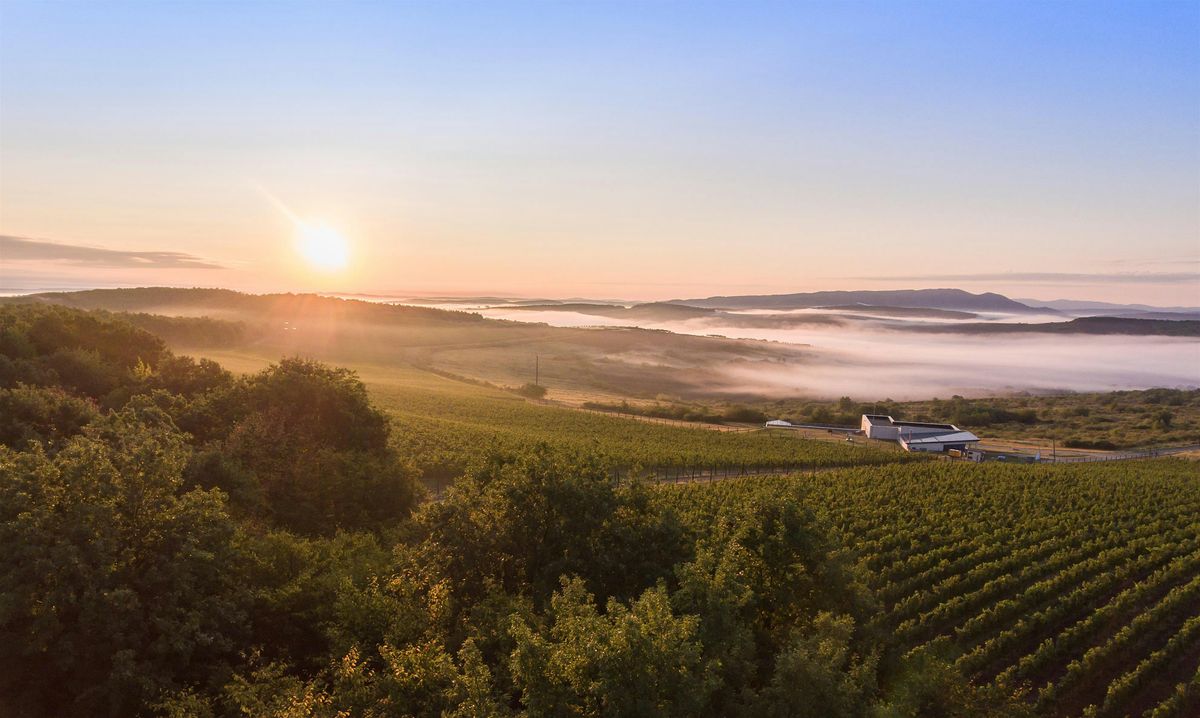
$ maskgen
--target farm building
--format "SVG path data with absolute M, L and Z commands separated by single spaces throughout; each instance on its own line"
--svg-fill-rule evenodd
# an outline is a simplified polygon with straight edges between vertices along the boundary
M 981 440 L 975 435 L 950 424 L 896 421 L 891 416 L 877 415 L 862 415 L 861 430 L 868 438 L 884 440 L 897 441 L 907 451 L 943 452 L 952 449 L 964 450 L 973 448 Z

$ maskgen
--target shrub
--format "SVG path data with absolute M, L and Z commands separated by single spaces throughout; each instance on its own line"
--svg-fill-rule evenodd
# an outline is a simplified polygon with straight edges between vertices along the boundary
M 1106 439 L 1086 439 L 1078 437 L 1072 437 L 1064 441 L 1064 447 L 1070 448 L 1104 450 L 1114 450 L 1119 447 L 1113 442 Z
M 747 407 L 736 406 L 729 408 L 723 412 L 722 418 L 728 421 L 750 423 L 762 423 L 767 421 L 767 416 L 761 411 Z
M 539 399 L 544 398 L 547 393 L 546 387 L 533 383 L 527 383 L 513 391 L 518 394 L 528 398 Z

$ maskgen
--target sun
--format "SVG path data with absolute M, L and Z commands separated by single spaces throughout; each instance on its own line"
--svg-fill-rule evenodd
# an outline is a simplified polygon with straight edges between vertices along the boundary
M 297 221 L 297 231 L 296 242 L 299 253 L 313 269 L 325 272 L 335 272 L 343 269 L 347 266 L 349 258 L 349 245 L 345 238 L 335 230 L 322 224 L 302 223 Z

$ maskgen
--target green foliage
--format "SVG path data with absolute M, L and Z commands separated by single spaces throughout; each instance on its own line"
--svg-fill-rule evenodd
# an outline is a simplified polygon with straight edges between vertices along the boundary
M 192 398 L 230 386 L 233 382 L 232 375 L 215 362 L 208 359 L 195 360 L 190 357 L 171 355 L 160 360 L 156 371 L 147 377 L 149 387 L 162 389 L 170 393 Z
M 124 383 L 132 383 L 135 377 L 130 368 L 125 369 L 107 362 L 95 349 L 81 348 L 58 349 L 42 358 L 43 365 L 51 371 L 61 386 L 89 397 L 98 398 L 105 398 Z
M 547 391 L 546 387 L 532 383 L 527 383 L 514 390 L 515 393 L 528 398 L 537 399 L 545 398 Z
M 927 653 L 921 653 L 907 659 L 893 682 L 888 700 L 875 707 L 869 715 L 876 718 L 1032 718 L 1035 714 L 1031 706 L 1019 701 L 1011 700 L 996 688 L 974 686 L 964 680 L 962 675 L 950 664 Z
M 58 385 L 96 399 L 102 399 L 120 387 L 137 383 L 134 368 L 141 362 L 153 368 L 168 352 L 161 339 L 119 320 L 47 305 L 0 306 L 0 354 L 5 357 L 0 376 L 3 385 L 12 387 L 18 380 L 29 384 Z
M 26 442 L 32 441 L 54 450 L 65 440 L 80 433 L 83 427 L 97 417 L 97 411 L 93 402 L 73 395 L 59 388 L 19 385 L 11 389 L 0 389 L 0 443 L 11 448 L 22 448 Z
M 512 629 L 517 644 L 511 659 L 512 674 L 527 716 L 705 716 L 708 699 L 718 684 L 703 658 L 703 647 L 697 639 L 698 622 L 695 617 L 674 615 L 665 588 L 649 589 L 628 607 L 612 598 L 601 614 L 580 579 L 563 579 L 561 592 L 554 594 L 544 630 L 515 620 Z
M 1091 439 L 1079 437 L 1072 437 L 1064 440 L 1063 445 L 1068 448 L 1103 450 L 1114 450 L 1118 448 L 1113 442 L 1106 439 Z
M 829 613 L 820 613 L 807 631 L 796 630 L 792 638 L 778 655 L 770 681 L 750 707 L 750 715 L 784 718 L 819 718 L 823 716 L 865 716 L 876 696 L 876 656 L 864 660 L 855 654 L 853 648 L 854 622 L 847 616 L 839 617 Z
M 51 305 L 0 305 L 0 387 L 14 388 L 20 383 L 35 386 L 50 386 L 99 401 L 106 407 L 119 407 L 135 394 L 160 389 L 189 398 L 232 383 L 232 376 L 213 361 L 172 356 L 161 339 L 126 322 L 119 316 L 104 312 L 86 313 Z
M 0 576 L 0 705 L 6 715 L 132 715 L 163 692 L 216 677 L 245 638 L 245 594 L 232 571 L 234 528 L 219 493 L 200 490 L 181 491 L 181 474 L 187 456 L 183 439 L 160 410 L 128 409 L 91 425 L 52 458 L 37 448 L 20 454 L 0 447 L 0 546 L 4 547 Z
M 144 329 L 172 345 L 185 345 L 191 347 L 220 347 L 233 346 L 247 339 L 248 331 L 245 323 L 205 317 L 175 316 L 141 313 L 123 313 L 116 316 L 139 328 Z
M 790 637 L 793 626 L 806 625 L 820 612 L 830 611 L 864 620 L 874 607 L 846 555 L 842 555 L 793 482 L 734 481 L 694 486 L 681 491 L 661 490 L 659 499 L 681 516 L 697 542 L 697 555 L 706 576 L 713 570 L 738 576 L 745 596 L 737 602 L 746 607 L 760 652 L 775 653 Z
M 826 424 L 830 424 L 834 422 L 835 416 L 833 412 L 829 407 L 823 406 L 818 406 L 811 410 L 809 414 L 809 418 L 813 423 Z
M 761 411 L 752 408 L 741 406 L 729 407 L 722 415 L 723 420 L 732 422 L 760 424 L 767 420 L 767 416 Z
M 548 598 L 563 574 L 584 576 L 602 596 L 629 597 L 665 573 L 683 555 L 679 528 L 671 515 L 656 512 L 638 486 L 617 489 L 597 461 L 542 449 L 512 457 L 492 454 L 461 479 L 441 502 L 425 504 L 416 517 L 416 525 L 424 539 L 425 560 L 449 578 L 458 598 L 469 604 L 479 600 L 494 586 L 512 594 L 527 593 L 539 601 Z
M 950 411 L 950 422 L 956 425 L 967 427 L 989 427 L 997 424 L 1012 423 L 1028 425 L 1036 423 L 1038 419 L 1036 411 L 1029 409 L 1018 410 L 1014 411 L 995 406 L 983 405 L 959 398 L 953 401 Z
M 309 539 L 281 531 L 270 531 L 265 533 L 241 532 L 236 539 L 237 562 L 232 568 L 250 594 L 253 635 L 251 641 L 266 659 L 313 669 L 320 667 L 335 646 L 346 647 L 345 633 L 362 620 L 349 621 L 353 596 L 373 590 L 376 577 L 386 573 L 391 564 L 389 551 L 373 535 L 344 533 L 325 539 Z
M 229 385 L 217 381 L 215 394 L 180 409 L 181 422 L 218 449 L 194 463 L 189 475 L 200 485 L 222 487 L 236 500 L 239 509 L 276 525 L 307 534 L 329 534 L 338 529 L 378 528 L 407 514 L 417 499 L 415 472 L 388 447 L 389 426 L 386 417 L 372 406 L 364 388 L 352 372 L 301 359 L 285 359 L 258 374 Z
M 320 444 L 339 451 L 382 451 L 387 444 L 387 421 L 384 415 L 372 406 L 363 385 L 351 370 L 329 367 L 314 361 L 297 358 L 286 358 L 251 378 L 235 389 L 232 402 L 242 421 L 235 423 L 231 434 L 236 435 L 241 431 L 271 435 L 265 438 L 288 441 L 298 447 Z M 262 425 L 245 429 L 246 422 Z

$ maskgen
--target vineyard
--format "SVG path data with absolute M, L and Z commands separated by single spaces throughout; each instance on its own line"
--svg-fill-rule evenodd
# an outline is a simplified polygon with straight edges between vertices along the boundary
M 625 474 L 634 469 L 772 469 L 787 467 L 803 470 L 914 461 L 920 459 L 909 454 L 858 445 L 805 439 L 791 432 L 762 430 L 725 432 L 648 422 L 530 402 L 508 392 L 464 383 L 416 370 L 375 370 L 368 366 L 359 370 L 374 399 L 391 417 L 397 450 L 417 462 L 427 479 L 458 476 L 469 461 L 489 448 L 509 452 L 538 444 L 590 455 Z
M 774 473 L 928 460 L 893 448 L 806 439 L 794 432 L 761 430 L 723 431 L 633 419 L 605 413 L 532 402 L 499 388 L 400 364 L 357 363 L 352 366 L 370 392 L 373 401 L 390 416 L 394 447 L 418 468 L 429 487 L 440 492 L 475 459 L 492 451 L 510 453 L 541 444 L 570 453 L 588 454 L 607 466 L 620 478 L 635 475 L 671 481 L 691 476 Z M 204 354 L 236 372 L 254 372 L 268 365 L 273 359 L 260 353 L 209 351 Z
M 1040 716 L 1192 716 L 1200 714 L 1200 491 L 1196 463 L 1162 460 L 1101 466 L 1033 467 L 928 464 L 862 468 L 786 480 L 855 552 L 880 607 L 873 627 L 889 637 L 897 656 L 929 651 L 950 661 L 977 684 L 993 684 L 1011 694 L 1022 694 Z M 731 495 L 780 479 L 748 479 L 663 490 L 660 495 L 686 515 L 709 515 Z

